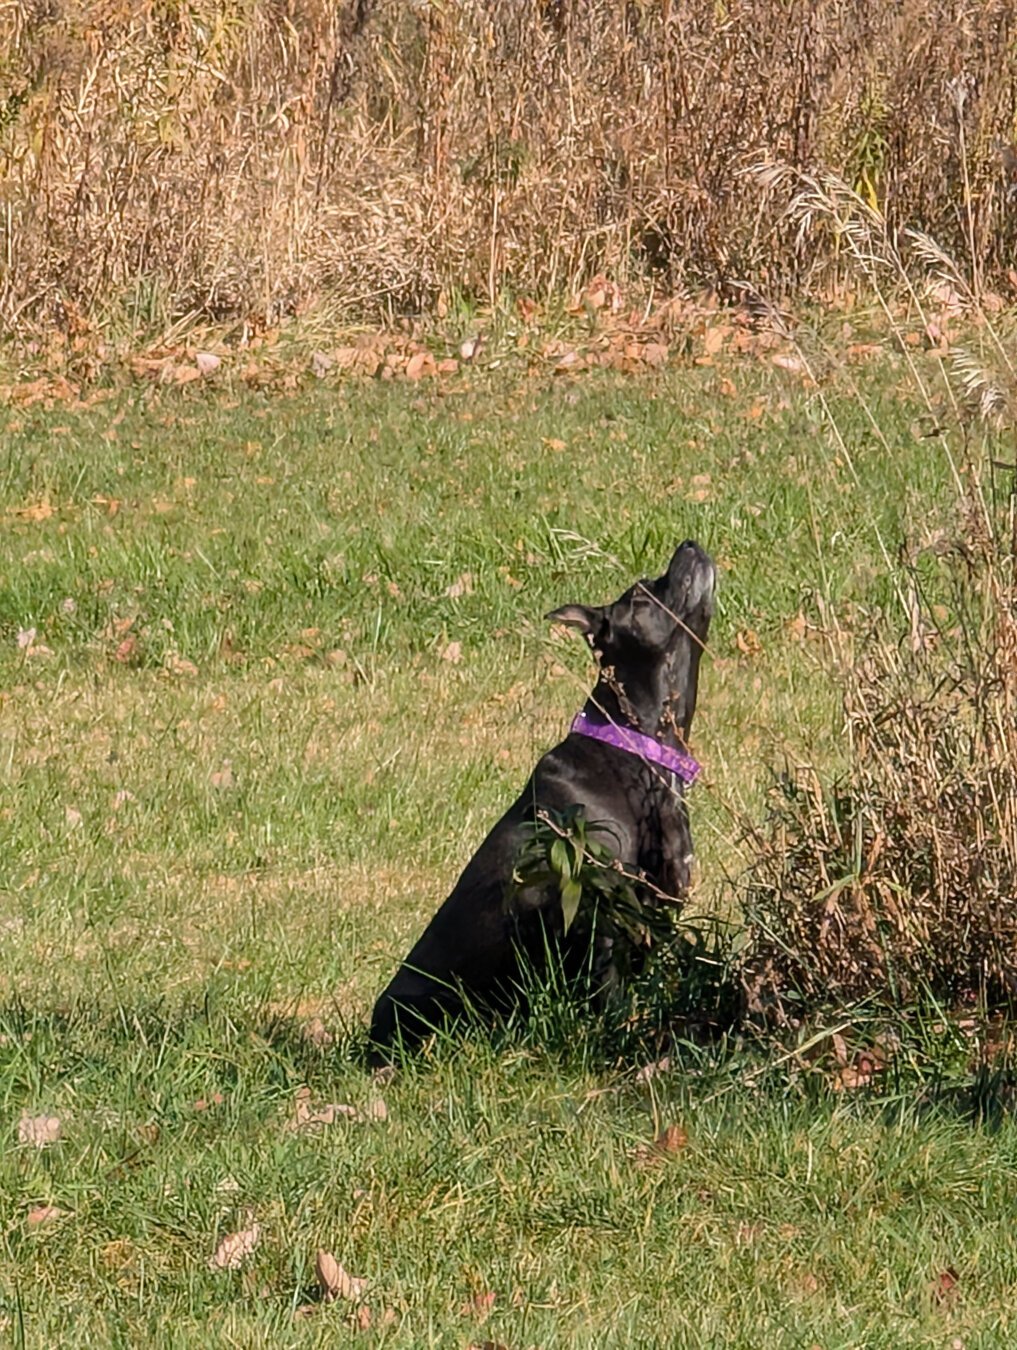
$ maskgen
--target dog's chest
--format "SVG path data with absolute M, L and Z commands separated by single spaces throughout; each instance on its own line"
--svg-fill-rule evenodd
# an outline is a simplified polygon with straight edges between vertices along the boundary
M 678 894 L 686 889 L 689 879 L 689 865 L 692 849 L 687 811 L 681 782 L 668 773 L 656 769 L 653 774 L 641 774 L 638 789 L 630 799 L 634 815 L 637 863 L 653 883 L 669 894 Z

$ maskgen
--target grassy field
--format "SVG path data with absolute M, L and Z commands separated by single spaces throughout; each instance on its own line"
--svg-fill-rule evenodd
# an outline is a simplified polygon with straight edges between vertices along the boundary
M 220 385 L 125 389 L 93 404 L 0 412 L 0 1080 L 0 1334 L 19 1344 L 381 1344 L 397 1346 L 1000 1346 L 1014 1343 L 1016 1134 L 1008 1122 L 991 1131 L 909 1081 L 879 1096 L 837 1094 L 790 1062 L 748 1064 L 743 1052 L 679 1050 L 670 1072 L 640 1083 L 632 1065 L 606 1063 L 581 1027 L 545 1045 L 532 1027 L 507 1046 L 445 1046 L 380 1087 L 351 1054 L 373 997 L 481 837 L 581 701 L 589 672 L 580 643 L 549 632 L 541 615 L 564 601 L 604 602 L 692 535 L 714 552 L 723 576 L 694 741 L 707 769 L 691 808 L 700 857 L 696 907 L 731 913 L 743 819 L 761 820 L 768 773 L 786 759 L 835 766 L 843 748 L 824 630 L 835 613 L 848 636 L 896 606 L 887 560 L 904 536 L 933 528 L 953 497 L 942 443 L 924 437 L 899 358 L 888 350 L 813 389 L 797 374 L 756 363 L 635 378 L 525 379 L 498 372 L 424 385 L 338 384 L 281 397 Z M 363 1302 L 313 1303 L 315 1249 L 369 1281 Z M 209 1265 L 225 1235 L 258 1231 L 258 1242 L 236 1271 Z M 349 1104 L 363 1116 L 299 1123 L 308 1102 Z M 662 1158 L 637 1153 L 668 1124 L 688 1134 Z M 46 1116 L 55 1141 L 35 1148 L 27 1122 Z

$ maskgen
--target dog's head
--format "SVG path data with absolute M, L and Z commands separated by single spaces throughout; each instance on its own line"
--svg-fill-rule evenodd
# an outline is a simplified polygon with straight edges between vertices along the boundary
M 666 571 L 656 579 L 640 579 L 610 606 L 566 605 L 546 617 L 579 630 L 587 640 L 600 666 L 599 680 L 590 700 L 603 716 L 664 739 L 684 740 L 689 734 L 696 703 L 699 663 L 713 612 L 716 571 L 710 556 L 691 539 L 678 546 Z

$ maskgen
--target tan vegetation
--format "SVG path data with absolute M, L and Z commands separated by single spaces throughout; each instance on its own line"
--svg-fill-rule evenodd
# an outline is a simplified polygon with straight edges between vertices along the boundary
M 107 318 L 124 304 L 136 328 L 187 317 L 269 322 L 316 306 L 372 322 L 469 299 L 566 294 L 598 274 L 668 290 L 749 280 L 772 292 L 827 287 L 837 281 L 840 253 L 836 231 L 803 232 L 787 213 L 783 179 L 745 172 L 763 162 L 836 173 L 895 228 L 907 222 L 972 257 L 979 277 L 1005 276 L 1013 245 L 1015 32 L 1010 0 L 960 8 L 943 0 L 824 0 L 778 5 L 769 0 L 635 0 L 625 5 L 599 0 L 342 0 L 2 0 L 0 15 L 0 320 L 7 328 L 57 322 L 69 330 Z

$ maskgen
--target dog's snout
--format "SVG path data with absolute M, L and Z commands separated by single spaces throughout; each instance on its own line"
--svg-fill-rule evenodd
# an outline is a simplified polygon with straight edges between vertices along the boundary
M 690 608 L 712 605 L 717 579 L 716 569 L 711 557 L 696 541 L 689 539 L 682 542 L 675 551 L 667 573 L 672 584 L 681 585 L 685 592 L 686 602 Z

